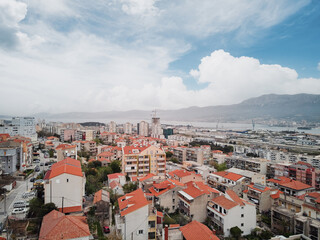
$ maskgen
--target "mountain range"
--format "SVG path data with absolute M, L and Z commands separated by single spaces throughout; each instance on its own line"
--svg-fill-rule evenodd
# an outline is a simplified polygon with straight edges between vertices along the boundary
M 174 110 L 157 110 L 157 114 L 162 120 L 177 121 L 181 121 L 230 122 L 251 121 L 252 119 L 259 120 L 288 120 L 297 121 L 304 120 L 312 122 L 320 122 L 320 95 L 310 94 L 281 95 L 273 94 L 269 94 L 258 97 L 249 99 L 237 104 L 202 107 L 191 107 Z M 80 121 L 84 119 L 124 119 L 133 120 L 151 119 L 151 111 L 137 110 L 131 110 L 129 111 L 116 111 L 94 112 L 72 112 L 55 114 L 43 113 L 34 114 L 34 116 L 40 118 L 60 120 L 77 119 Z

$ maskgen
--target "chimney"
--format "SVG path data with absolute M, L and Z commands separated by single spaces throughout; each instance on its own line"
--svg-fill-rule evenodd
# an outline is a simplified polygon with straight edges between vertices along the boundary
M 168 225 L 165 225 L 164 239 L 164 240 L 168 240 Z

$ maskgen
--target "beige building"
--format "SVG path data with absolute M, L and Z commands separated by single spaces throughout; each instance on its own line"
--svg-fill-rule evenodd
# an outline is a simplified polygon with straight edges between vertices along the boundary
M 69 157 L 70 158 L 77 159 L 77 146 L 75 145 L 65 144 L 61 144 L 56 147 L 57 159 L 58 162 L 63 160 L 64 159 Z
M 144 176 L 150 173 L 160 176 L 165 176 L 166 162 L 166 157 L 165 153 L 162 149 L 152 145 L 153 146 L 144 147 L 126 146 L 122 148 L 122 172 L 130 177 L 133 176 Z

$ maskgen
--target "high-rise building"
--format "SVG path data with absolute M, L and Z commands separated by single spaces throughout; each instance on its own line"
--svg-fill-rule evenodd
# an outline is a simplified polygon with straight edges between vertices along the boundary
M 132 124 L 128 122 L 123 125 L 125 135 L 126 134 L 132 134 Z
M 137 129 L 138 135 L 145 136 L 149 136 L 149 123 L 145 122 L 146 121 L 141 121 L 141 122 L 137 124 Z
M 3 133 L 7 133 L 11 136 L 21 136 L 29 138 L 33 141 L 37 141 L 36 125 L 34 117 L 13 117 L 10 125 L 1 125 L 0 128 L 0 134 Z
M 161 138 L 161 137 L 163 134 L 162 128 L 161 127 L 160 118 L 156 116 L 156 112 L 154 112 L 154 114 L 152 118 L 151 133 L 151 137 L 156 138 Z
M 116 130 L 116 122 L 112 121 L 110 121 L 110 123 L 108 125 L 108 131 L 110 132 L 114 132 L 115 134 Z

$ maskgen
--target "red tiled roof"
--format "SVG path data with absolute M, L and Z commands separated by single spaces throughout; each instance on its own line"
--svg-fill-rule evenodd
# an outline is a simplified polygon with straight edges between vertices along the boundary
M 171 224 L 170 223 L 169 228 L 179 228 L 180 226 L 180 224 Z
M 51 212 L 44 216 L 41 227 L 39 238 L 41 240 L 53 240 L 70 239 L 87 237 L 91 235 L 88 225 L 86 221 L 86 217 L 80 216 L 73 216 L 69 215 L 67 216 L 55 210 L 51 211 Z
M 145 197 L 143 192 L 141 188 L 138 189 L 119 198 L 118 197 L 118 202 L 121 215 L 122 216 L 124 216 L 141 208 L 148 205 L 149 203 Z
M 278 184 L 280 184 L 285 183 L 290 181 L 292 179 L 282 176 L 272 179 L 269 179 L 266 181 L 271 182 Z
M 284 193 L 278 190 L 277 191 L 275 194 L 271 194 L 270 197 L 274 199 L 278 199 L 279 198 L 281 193 Z
M 213 189 L 208 186 L 205 186 L 205 184 L 197 182 L 191 182 L 193 181 L 186 183 L 187 188 L 183 189 L 182 191 L 186 193 L 191 196 L 191 197 L 196 198 L 204 194 L 209 194 L 212 192 L 220 193 L 217 190 Z
M 291 181 L 284 183 L 278 185 L 288 188 L 290 188 L 296 190 L 302 190 L 310 188 L 312 188 L 312 186 L 305 184 L 299 181 L 291 180 Z
M 237 181 L 242 178 L 243 178 L 243 176 L 235 173 L 223 171 L 219 171 L 221 172 L 216 172 L 212 173 L 212 174 L 220 176 L 233 181 Z
M 176 176 L 180 178 L 191 175 L 191 172 L 189 172 L 185 170 L 176 169 L 176 170 L 169 172 L 169 175 L 172 177 Z
M 124 154 L 139 154 L 147 148 L 148 147 L 142 146 L 144 147 L 127 146 L 126 146 L 124 147 L 123 148 Z M 133 153 L 133 151 L 137 151 L 137 153 Z
M 230 190 L 226 190 L 226 194 L 235 202 L 239 204 L 241 206 L 245 205 L 243 201 L 234 191 Z
M 163 212 L 157 211 L 157 216 L 159 217 L 163 217 Z
M 211 201 L 228 210 L 233 208 L 234 207 L 238 206 L 238 204 L 237 203 L 226 198 L 226 197 L 222 195 L 212 199 Z
M 80 212 L 82 211 L 82 206 L 74 206 L 70 207 L 64 207 L 62 212 L 62 208 L 57 209 L 61 212 L 65 213 Z
M 155 176 L 157 175 L 150 173 L 145 176 L 138 179 L 140 182 L 141 182 L 154 177 Z
M 114 155 L 113 153 L 109 152 L 105 151 L 107 152 L 103 152 L 97 155 L 99 157 L 110 157 Z
M 254 184 L 250 184 L 249 186 L 248 184 L 248 187 L 257 191 L 261 192 L 265 192 L 272 189 L 270 189 L 270 188 L 265 186 L 264 190 L 254 187 Z
M 184 184 L 177 180 L 173 179 L 166 179 L 169 181 L 173 183 L 174 185 L 179 186 L 184 186 Z
M 46 179 L 50 179 L 57 176 L 62 174 L 65 173 L 82 177 L 83 175 L 82 173 L 80 161 L 77 160 L 72 158 L 67 158 L 63 160 L 52 165 L 50 172 Z
M 108 179 L 109 180 L 118 178 L 122 176 L 126 176 L 122 173 L 112 173 L 114 174 L 109 174 L 107 175 Z
M 114 189 L 118 186 L 119 187 L 121 187 L 120 183 L 117 181 L 111 181 L 113 182 L 109 183 L 110 188 L 113 189 Z
M 186 240 L 219 240 L 219 238 L 215 235 L 213 233 L 208 227 L 201 223 L 195 220 L 182 227 L 180 227 L 180 231 L 182 232 L 183 236 Z
M 62 144 L 59 145 L 55 148 L 58 149 L 67 149 L 76 148 L 76 145 Z

